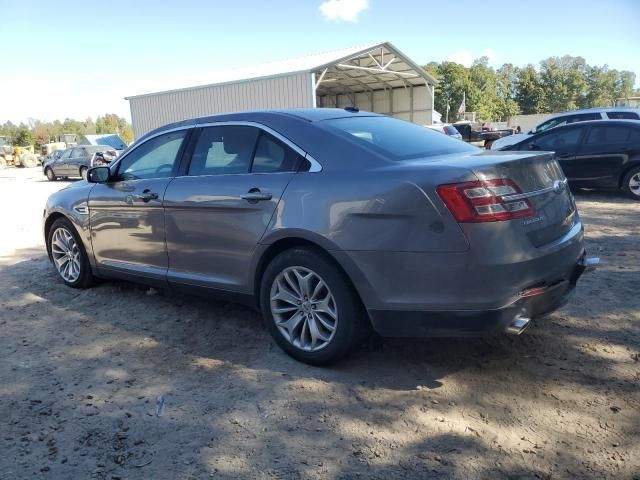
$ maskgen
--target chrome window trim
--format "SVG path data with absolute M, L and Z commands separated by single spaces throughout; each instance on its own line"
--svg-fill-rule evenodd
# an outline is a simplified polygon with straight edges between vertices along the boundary
M 110 165 L 110 169 L 117 169 L 118 164 L 132 152 L 142 145 L 155 138 L 161 135 L 178 131 L 199 128 L 214 126 L 227 126 L 231 125 L 250 126 L 260 129 L 272 135 L 284 143 L 310 162 L 311 166 L 307 172 L 310 173 L 316 173 L 322 171 L 322 165 L 308 153 L 283 135 L 267 126 L 257 122 L 247 121 L 222 121 L 218 122 L 197 123 L 164 130 L 146 138 L 143 142 L 132 145 L 129 150 L 122 155 L 114 162 Z M 293 173 L 291 172 L 273 172 L 276 173 Z M 115 170 L 111 170 L 112 174 Z
M 287 145 L 288 146 L 301 156 L 308 160 L 312 164 L 308 172 L 315 173 L 322 171 L 322 165 L 304 150 L 283 135 L 267 126 L 257 122 L 249 121 L 222 121 L 220 122 L 215 122 L 199 123 L 195 125 L 195 127 L 206 128 L 204 127 L 223 126 L 248 126 L 260 129 L 270 134 Z
M 568 181 L 567 177 L 562 180 L 556 180 L 561 187 L 559 191 L 555 184 L 549 187 L 534 191 L 518 194 L 503 196 L 501 197 L 503 201 L 514 201 L 533 197 L 549 193 L 556 191 L 560 192 L 567 188 Z

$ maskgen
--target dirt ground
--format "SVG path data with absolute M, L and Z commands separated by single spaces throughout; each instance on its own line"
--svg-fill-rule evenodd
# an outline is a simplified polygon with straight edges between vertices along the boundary
M 120 282 L 104 282 L 94 289 L 79 291 L 64 287 L 45 256 L 40 224 L 46 196 L 67 183 L 48 183 L 38 169 L 0 169 L 0 478 L 112 479 L 243 478 L 251 479 L 530 478 L 640 478 L 640 205 L 613 193 L 579 193 L 576 198 L 586 226 L 587 250 L 603 259 L 599 272 L 584 277 L 568 307 L 536 323 L 522 336 L 462 340 L 394 340 L 360 351 L 338 366 L 318 369 L 295 362 L 275 347 L 255 312 L 241 306 L 151 290 Z

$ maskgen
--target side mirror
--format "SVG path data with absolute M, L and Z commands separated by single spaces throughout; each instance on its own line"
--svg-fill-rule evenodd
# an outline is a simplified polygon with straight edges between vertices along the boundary
M 95 167 L 89 169 L 87 173 L 87 181 L 90 183 L 105 183 L 109 181 L 110 171 L 109 167 L 103 166 Z

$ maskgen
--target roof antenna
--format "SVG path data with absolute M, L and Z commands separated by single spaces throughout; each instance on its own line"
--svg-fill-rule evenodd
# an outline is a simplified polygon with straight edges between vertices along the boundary
M 344 110 L 353 113 L 357 113 L 359 112 L 359 108 L 357 106 L 353 105 L 354 106 L 348 106 L 344 108 Z

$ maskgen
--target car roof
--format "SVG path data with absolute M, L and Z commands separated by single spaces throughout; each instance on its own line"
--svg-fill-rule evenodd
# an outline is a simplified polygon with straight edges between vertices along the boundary
M 94 149 L 99 148 L 103 148 L 106 150 L 115 150 L 115 148 L 111 146 L 107 145 L 76 145 L 72 146 L 65 149 L 62 151 L 70 150 L 78 148 L 89 148 Z
M 582 109 L 553 114 L 550 118 L 555 118 L 570 115 L 578 114 L 583 113 L 588 113 L 617 112 L 631 111 L 640 112 L 640 108 L 636 107 L 622 106 L 623 107 L 595 107 L 584 109 Z
M 325 120 L 334 119 L 356 117 L 383 117 L 383 115 L 366 111 L 353 110 L 348 108 L 343 109 L 337 108 L 303 108 L 260 110 L 221 114 L 194 118 L 164 125 L 149 132 L 136 141 L 136 144 L 150 136 L 167 131 L 187 126 L 194 126 L 206 123 L 211 123 L 229 121 L 257 121 L 274 120 L 278 118 L 285 118 L 294 119 L 311 123 Z
M 570 123 L 549 129 L 532 136 L 538 136 L 543 135 L 548 133 L 565 129 L 578 126 L 596 126 L 600 125 L 607 126 L 629 126 L 637 128 L 640 128 L 640 121 L 631 119 L 613 119 L 609 120 L 603 119 L 598 120 L 592 120 L 576 122 Z

